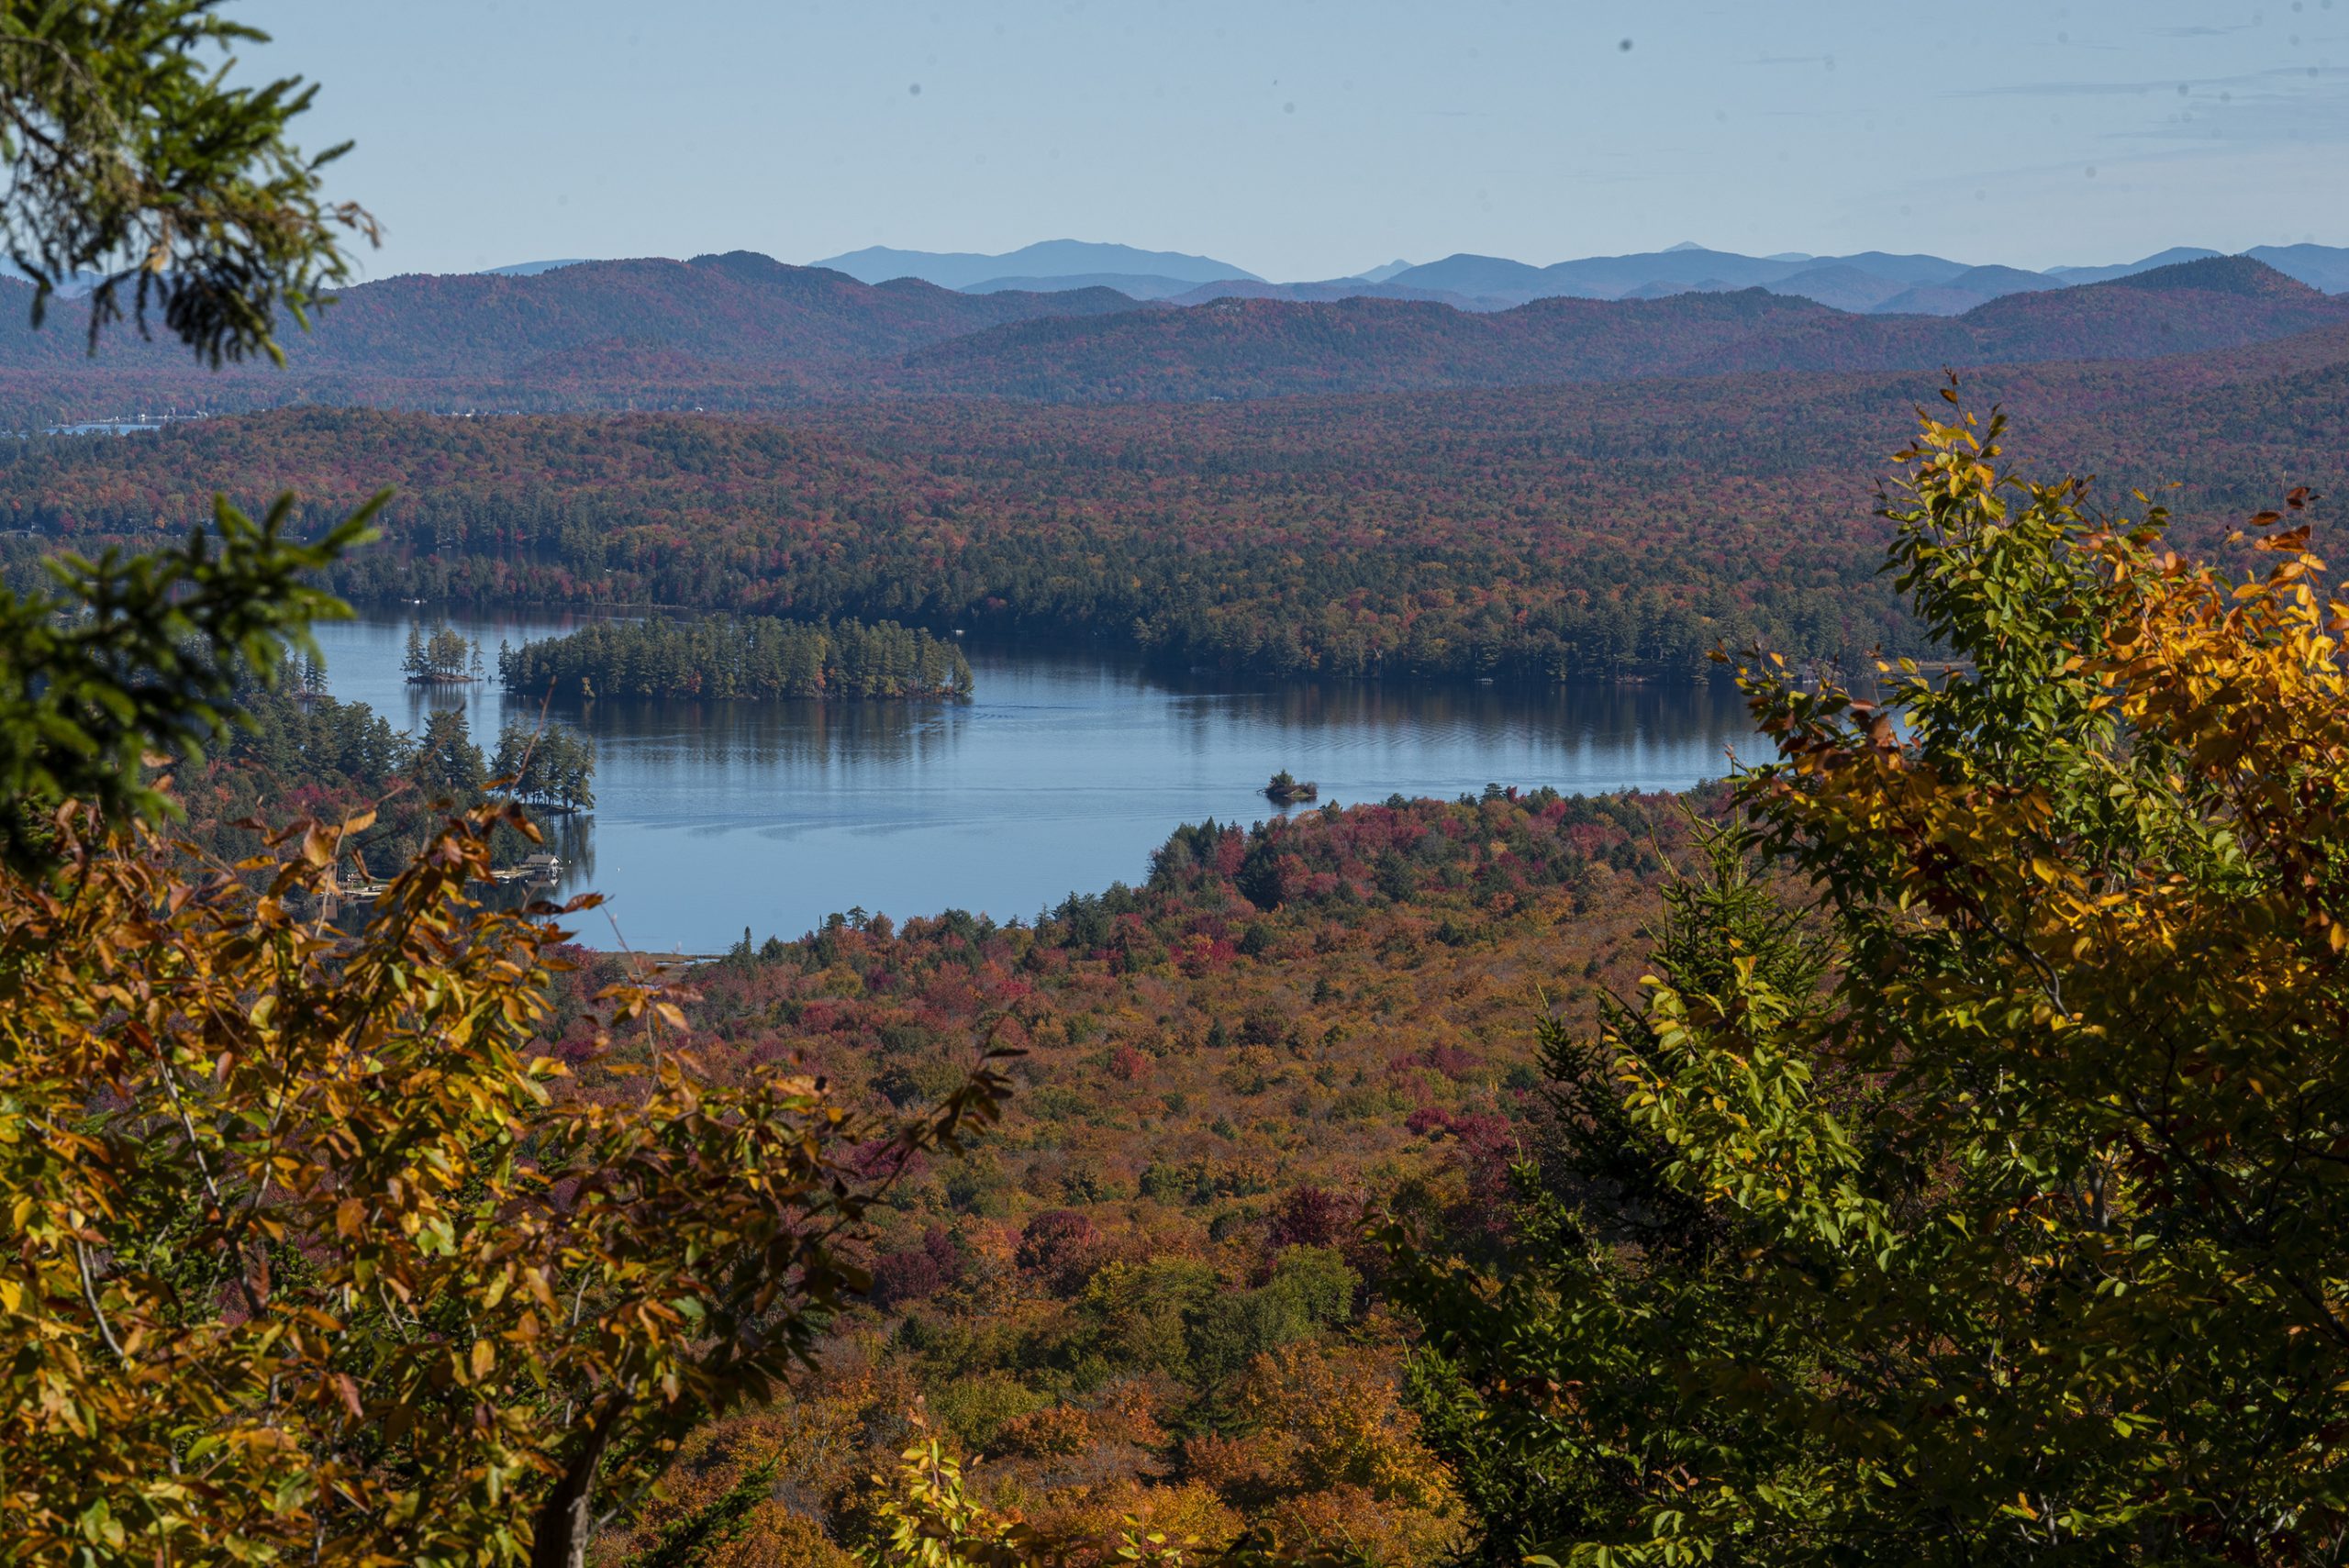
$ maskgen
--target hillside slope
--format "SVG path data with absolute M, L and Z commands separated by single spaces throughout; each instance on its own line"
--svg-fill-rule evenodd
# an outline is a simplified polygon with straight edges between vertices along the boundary
M 286 335 L 295 377 L 360 373 L 387 377 L 489 378 L 605 342 L 646 342 L 717 365 L 768 367 L 898 355 L 921 345 L 1034 317 L 1133 309 L 1134 300 L 1106 289 L 963 294 L 910 279 L 869 285 L 838 272 L 789 266 L 754 253 L 739 251 L 681 261 L 652 260 L 583 262 L 533 274 L 406 275 L 346 288 L 311 332 Z M 46 331 L 25 328 L 31 290 L 22 284 L 0 283 L 0 370 L 81 365 L 83 323 L 76 308 L 57 309 Z M 118 333 L 96 355 L 95 369 L 175 370 L 178 353 Z M 230 373 L 230 382 L 263 372 Z

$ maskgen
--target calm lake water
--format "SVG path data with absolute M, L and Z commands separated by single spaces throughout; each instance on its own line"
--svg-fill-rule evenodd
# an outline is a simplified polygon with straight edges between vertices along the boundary
M 1247 823 L 1275 814 L 1259 791 L 1277 768 L 1319 783 L 1324 803 L 1480 792 L 1489 783 L 1579 792 L 1683 787 L 1724 774 L 1727 748 L 1752 752 L 1752 731 L 1731 690 L 1599 686 L 1531 692 L 1505 686 L 1319 684 L 1174 678 L 1088 655 L 970 646 L 977 689 L 967 704 L 600 702 L 555 707 L 549 718 L 584 730 L 597 745 L 596 811 L 567 838 L 563 893 L 597 889 L 609 903 L 579 924 L 588 945 L 710 953 L 752 934 L 795 936 L 852 906 L 901 918 L 952 907 L 1024 919 L 1069 895 L 1146 878 L 1149 854 L 1175 825 L 1209 818 Z M 408 621 L 373 618 L 318 628 L 333 695 L 369 704 L 398 728 L 420 728 L 428 708 L 463 705 L 476 742 L 488 751 L 506 719 L 536 721 L 537 703 L 507 699 L 493 680 L 497 643 L 557 634 L 576 623 L 559 618 L 456 619 L 448 623 L 481 642 L 492 681 L 429 691 L 406 685 L 399 668 Z

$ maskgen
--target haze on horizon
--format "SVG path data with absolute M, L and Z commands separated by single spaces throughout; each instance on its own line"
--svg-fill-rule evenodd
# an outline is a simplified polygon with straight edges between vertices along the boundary
M 2168 247 L 2349 240 L 2349 0 L 2006 0 L 1944 10 L 1837 0 L 1794 8 L 1624 0 L 1566 6 L 1495 0 L 1448 5 L 1003 0 L 979 6 L 868 0 L 703 0 L 651 15 L 608 0 L 413 0 L 395 8 L 240 0 L 231 13 L 276 35 L 260 63 L 324 82 L 317 117 L 358 139 L 336 182 L 367 199 L 388 230 L 368 274 L 467 271 L 534 260 L 756 250 L 796 262 L 868 246 L 995 252 L 1060 236 L 1213 255 L 1272 279 L 1319 279 L 1467 250 L 1536 262 L 1698 242 L 1742 252 L 1917 250 L 2033 268 L 2125 261 Z

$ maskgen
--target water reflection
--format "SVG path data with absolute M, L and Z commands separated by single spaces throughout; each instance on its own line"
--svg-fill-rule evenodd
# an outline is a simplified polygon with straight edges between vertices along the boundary
M 596 885 L 596 841 L 592 815 L 574 816 L 554 816 L 549 820 L 548 849 L 557 856 L 565 871 L 565 877 L 558 885 L 574 890 Z
M 860 767 L 883 773 L 936 759 L 941 747 L 951 746 L 967 711 L 963 704 L 834 703 L 798 700 L 774 703 L 664 702 L 604 698 L 590 703 L 551 706 L 549 716 L 598 736 L 628 737 L 650 757 L 676 765 L 715 770 Z
M 1319 783 L 1322 802 L 1478 792 L 1488 783 L 1581 791 L 1683 786 L 1724 773 L 1724 750 L 1752 739 L 1735 694 L 1716 686 L 1326 685 L 1160 676 L 1130 662 L 1009 648 L 971 648 L 977 692 L 968 704 L 549 703 L 505 695 L 491 684 L 438 688 L 407 687 L 398 669 L 407 622 L 387 618 L 322 628 L 331 689 L 414 729 L 435 708 L 460 706 L 486 750 L 505 721 L 573 725 L 596 740 L 597 811 L 559 830 L 563 891 L 601 890 L 631 946 L 708 952 L 753 932 L 792 935 L 852 905 L 901 916 L 954 906 L 1025 918 L 1072 892 L 1143 876 L 1149 852 L 1180 821 L 1264 818 L 1274 811 L 1259 791 L 1277 768 Z M 497 644 L 566 629 L 568 621 L 489 618 L 454 623 L 480 642 L 493 669 Z M 608 946 L 613 929 L 596 916 L 581 938 Z

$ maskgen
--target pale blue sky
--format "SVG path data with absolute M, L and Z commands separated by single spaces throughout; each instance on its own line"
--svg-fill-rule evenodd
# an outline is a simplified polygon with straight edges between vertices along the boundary
M 1744 251 L 1919 250 L 2030 266 L 2121 261 L 2181 242 L 2230 250 L 2306 239 L 2349 245 L 2349 0 L 1991 0 L 1934 7 L 1876 1 L 1177 0 L 674 0 L 658 6 L 608 0 L 239 0 L 230 11 L 278 35 L 252 63 L 322 81 L 314 132 L 358 139 L 337 183 L 374 208 L 389 234 L 369 272 L 452 271 L 560 256 L 678 255 L 744 247 L 796 262 L 871 244 L 991 251 L 1063 236 L 1212 254 L 1272 278 L 1318 278 L 1464 250 L 1544 262 L 1693 240 Z

